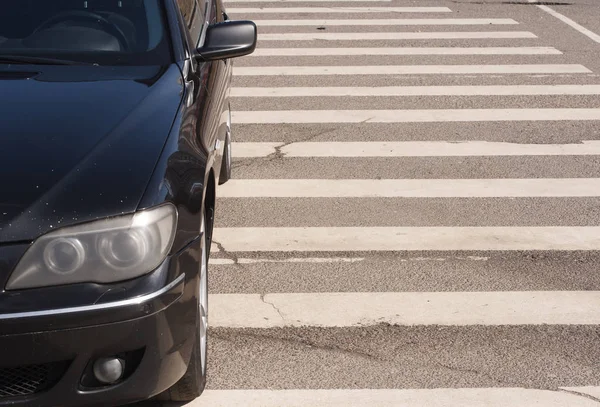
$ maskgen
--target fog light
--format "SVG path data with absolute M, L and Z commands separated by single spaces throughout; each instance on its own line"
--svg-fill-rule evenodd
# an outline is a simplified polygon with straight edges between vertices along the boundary
M 125 364 L 124 360 L 118 358 L 112 357 L 107 357 L 105 358 L 101 358 L 95 361 L 93 365 L 93 372 L 96 379 L 100 382 L 104 384 L 111 384 L 116 382 L 122 378 L 124 373 L 125 368 Z

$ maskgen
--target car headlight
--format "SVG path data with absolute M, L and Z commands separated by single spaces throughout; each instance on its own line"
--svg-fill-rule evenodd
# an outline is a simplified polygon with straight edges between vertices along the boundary
M 5 289 L 11 290 L 79 283 L 85 282 L 108 283 L 126 280 L 140 276 L 157 268 L 165 259 L 173 243 L 177 220 L 177 210 L 172 204 L 166 204 L 131 215 L 105 219 L 67 228 L 60 229 L 39 237 L 26 252 L 13 272 Z

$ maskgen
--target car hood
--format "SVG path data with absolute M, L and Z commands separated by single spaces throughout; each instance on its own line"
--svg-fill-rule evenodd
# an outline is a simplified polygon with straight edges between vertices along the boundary
M 50 66 L 38 67 L 38 73 L 33 66 L 8 67 L 0 71 L 0 86 L 2 93 L 0 100 L 0 243 L 34 240 L 38 236 L 54 229 L 96 219 L 135 211 L 144 192 L 171 128 L 182 98 L 182 81 L 179 69 L 175 64 L 168 67 L 134 67 Z

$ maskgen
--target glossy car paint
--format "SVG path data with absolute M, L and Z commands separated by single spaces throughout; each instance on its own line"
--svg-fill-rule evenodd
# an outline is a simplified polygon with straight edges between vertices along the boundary
M 54 229 L 121 213 L 131 213 L 136 210 L 165 144 L 165 135 L 170 133 L 182 96 L 181 73 L 174 63 L 169 67 L 44 66 L 28 80 L 2 79 L 3 72 L 32 71 L 34 67 L 4 65 L 0 75 L 2 94 L 0 101 L 2 145 L 0 152 L 0 185 L 3 185 L 0 207 L 0 239 L 3 243 L 30 241 L 41 235 Z
M 4 287 L 13 268 L 35 238 L 57 228 L 127 213 L 168 202 L 177 205 L 178 219 L 175 243 L 163 265 L 149 274 L 133 280 L 105 285 L 87 283 L 16 291 L 0 291 L 0 368 L 60 361 L 69 362 L 61 380 L 48 391 L 27 397 L 0 399 L 0 405 L 49 406 L 117 405 L 154 396 L 174 384 L 185 372 L 195 338 L 194 323 L 197 310 L 199 238 L 200 221 L 203 207 L 212 221 L 215 193 L 219 180 L 229 106 L 228 100 L 232 61 L 196 62 L 188 40 L 180 32 L 181 20 L 172 0 L 165 0 L 176 63 L 165 68 L 145 67 L 48 66 L 0 65 L 0 86 L 3 96 L 0 100 L 2 147 L 0 151 L 0 287 Z M 124 383 L 99 389 L 82 389 L 79 383 L 82 372 L 94 357 L 141 349 L 146 349 L 139 366 Z M 212 10 L 211 23 L 224 21 L 223 3 L 217 2 L 217 9 Z M 42 310 L 75 309 L 79 311 L 45 314 Z M 121 300 L 126 306 L 103 308 Z

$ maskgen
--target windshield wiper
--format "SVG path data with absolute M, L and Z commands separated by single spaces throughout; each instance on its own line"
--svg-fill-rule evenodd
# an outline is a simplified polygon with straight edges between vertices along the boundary
M 13 64 L 26 64 L 49 65 L 94 65 L 89 63 L 85 62 L 52 58 L 30 56 L 20 55 L 4 55 L 0 54 L 0 64 L 6 63 Z

